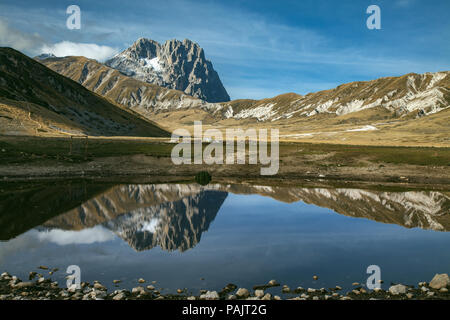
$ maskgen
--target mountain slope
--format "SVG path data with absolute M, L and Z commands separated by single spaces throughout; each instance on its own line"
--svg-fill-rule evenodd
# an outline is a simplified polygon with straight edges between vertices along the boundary
M 273 98 L 256 101 L 248 100 L 237 100 L 222 104 L 223 106 L 222 113 L 224 117 L 238 119 L 253 118 L 260 121 L 273 121 L 298 117 L 310 117 L 322 114 L 328 114 L 339 116 L 374 108 L 384 109 L 385 111 L 392 112 L 394 116 L 416 115 L 421 116 L 435 113 L 450 107 L 450 71 L 432 73 L 416 74 L 412 73 L 399 77 L 389 77 L 368 81 L 347 83 L 330 90 L 321 91 L 303 96 L 292 94 L 285 94 Z
M 221 102 L 231 100 L 211 62 L 206 59 L 203 49 L 197 44 L 187 39 L 183 41 L 174 40 L 166 41 L 164 45 L 150 39 L 140 38 L 130 47 L 106 62 L 107 65 L 118 70 L 126 75 L 142 81 L 173 89 L 180 90 L 190 95 L 204 100 L 210 102 Z
M 169 134 L 140 115 L 113 103 L 98 95 L 93 93 L 77 83 L 53 71 L 32 59 L 11 48 L 0 48 L 0 134 L 37 134 L 44 135 L 67 134 L 80 134 L 114 136 L 166 136 Z
M 118 83 L 117 79 L 124 76 L 117 73 L 95 61 L 80 57 L 44 58 L 43 63 L 52 69 L 77 81 L 94 91 L 111 98 L 117 102 L 127 106 L 138 106 L 143 109 L 151 109 L 155 112 L 164 111 L 176 111 L 187 108 L 198 108 L 207 112 L 217 120 L 224 120 L 229 119 L 262 122 L 271 122 L 310 118 L 317 116 L 338 117 L 369 110 L 376 110 L 388 118 L 419 117 L 436 113 L 450 107 L 450 71 L 419 74 L 410 74 L 399 77 L 390 77 L 369 81 L 344 84 L 332 89 L 308 94 L 304 96 L 293 93 L 289 93 L 270 98 L 259 100 L 242 99 L 221 103 L 209 104 L 192 98 L 188 103 L 180 103 L 182 94 L 171 94 L 155 86 L 151 87 L 153 92 L 160 92 L 160 94 L 143 95 L 142 82 L 134 82 Z M 113 86 L 117 90 L 132 90 L 128 96 L 113 94 L 109 92 Z M 178 101 L 167 101 L 166 95 L 172 96 L 176 95 Z M 107 89 L 98 89 L 103 87 Z
M 65 57 L 63 58 L 52 58 L 41 60 L 42 63 L 51 69 L 83 85 L 88 89 L 113 101 L 131 109 L 145 116 L 150 119 L 156 114 L 162 112 L 183 109 L 190 109 L 215 107 L 215 105 L 187 95 L 181 91 L 166 88 L 153 84 L 146 83 L 124 75 L 118 71 L 98 62 L 94 60 L 83 57 Z
M 54 70 L 82 84 L 89 89 L 131 109 L 171 130 L 178 128 L 192 129 L 193 121 L 202 121 L 206 128 L 234 127 L 279 128 L 280 138 L 286 140 L 335 143 L 380 145 L 445 146 L 450 145 L 448 120 L 450 116 L 450 72 L 411 74 L 400 77 L 392 77 L 363 82 L 348 83 L 333 89 L 308 94 L 304 96 L 293 93 L 289 93 L 261 100 L 240 99 L 224 103 L 209 103 L 177 91 L 146 83 L 129 77 L 96 61 L 81 57 L 46 58 L 41 62 Z

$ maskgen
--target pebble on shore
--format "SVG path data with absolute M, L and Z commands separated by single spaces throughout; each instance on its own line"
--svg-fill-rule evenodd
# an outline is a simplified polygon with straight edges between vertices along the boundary
M 404 300 L 415 299 L 419 300 L 434 299 L 450 300 L 450 295 L 448 289 L 450 285 L 448 274 L 436 274 L 430 282 L 420 282 L 417 287 L 400 284 L 392 285 L 386 291 L 380 288 L 369 290 L 359 287 L 341 295 L 335 290 L 342 290 L 339 286 L 327 290 L 323 288 L 319 289 L 309 288 L 305 291 L 301 286 L 292 291 L 286 284 L 281 288 L 282 296 L 271 294 L 259 288 L 254 290 L 252 294 L 245 288 L 238 288 L 234 284 L 229 284 L 219 293 L 215 291 L 201 290 L 201 294 L 197 296 L 187 293 L 187 289 L 177 289 L 175 294 L 160 294 L 153 285 L 149 285 L 145 288 L 141 286 L 132 288 L 131 292 L 127 290 L 118 290 L 108 293 L 107 288 L 97 281 L 92 284 L 84 282 L 78 288 L 75 284 L 69 288 L 60 288 L 57 282 L 45 278 L 41 275 L 36 281 L 23 281 L 17 277 L 5 272 L 0 275 L 0 300 L 111 300 L 134 300 L 138 299 L 161 300 L 165 299 L 212 300 L 226 299 L 233 300 L 239 299 L 254 300 L 279 300 L 283 299 L 296 300 L 365 300 L 398 299 Z

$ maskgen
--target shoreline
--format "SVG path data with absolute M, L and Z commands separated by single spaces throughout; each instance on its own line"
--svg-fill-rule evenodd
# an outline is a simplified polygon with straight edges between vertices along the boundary
M 416 287 L 400 284 L 391 285 L 388 290 L 378 289 L 370 290 L 360 283 L 353 283 L 354 290 L 345 292 L 338 286 L 331 288 L 290 288 L 286 285 L 282 285 L 274 280 L 270 280 L 267 284 L 255 285 L 252 289 L 240 288 L 234 284 L 228 284 L 219 292 L 212 290 L 201 290 L 196 294 L 191 293 L 184 289 L 177 289 L 177 293 L 162 294 L 156 286 L 155 280 L 150 285 L 143 279 L 138 279 L 138 285 L 131 290 L 119 289 L 109 292 L 105 286 L 96 280 L 92 283 L 82 282 L 79 289 L 74 284 L 68 288 L 61 288 L 57 282 L 35 272 L 30 272 L 28 281 L 23 281 L 17 277 L 5 272 L 0 275 L 0 300 L 190 300 L 318 300 L 450 300 L 450 280 L 448 274 L 437 274 L 428 282 L 419 282 Z M 265 292 L 268 288 L 277 288 L 278 295 Z M 114 279 L 113 283 L 117 284 L 121 282 Z M 47 266 L 40 269 L 49 270 Z M 53 269 L 52 273 L 58 270 Z

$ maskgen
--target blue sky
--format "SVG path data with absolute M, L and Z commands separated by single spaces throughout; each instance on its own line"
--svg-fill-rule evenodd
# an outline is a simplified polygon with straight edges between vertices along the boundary
M 374 79 L 385 76 L 395 76 L 413 72 L 419 73 L 450 70 L 450 0 L 391 0 L 385 1 L 367 0 L 303 0 L 266 1 L 210 0 L 91 1 L 81 1 L 47 0 L 43 1 L 1 0 L 0 5 L 0 46 L 11 46 L 31 56 L 56 47 L 61 52 L 77 53 L 92 56 L 100 60 L 129 46 L 139 37 L 146 37 L 162 42 L 173 38 L 182 39 L 187 38 L 197 42 L 205 49 L 206 57 L 212 61 L 232 99 L 243 98 L 264 98 L 287 92 L 306 93 L 331 88 L 346 82 Z M 66 7 L 75 3 L 81 7 L 81 30 L 67 30 L 66 25 Z M 366 26 L 366 8 L 374 3 L 381 8 L 381 30 L 369 30 Z

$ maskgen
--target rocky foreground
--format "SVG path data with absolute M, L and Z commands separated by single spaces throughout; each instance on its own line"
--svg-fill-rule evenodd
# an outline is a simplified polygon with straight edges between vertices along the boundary
M 22 281 L 17 277 L 5 272 L 0 275 L 0 300 L 430 300 L 450 300 L 449 287 L 450 289 L 450 280 L 448 274 L 436 274 L 430 282 L 420 282 L 417 287 L 400 284 L 391 285 L 387 291 L 380 289 L 368 290 L 358 283 L 353 283 L 354 290 L 343 293 L 341 287 L 337 286 L 333 288 L 325 289 L 304 288 L 300 287 L 292 289 L 285 285 L 282 286 L 273 279 L 266 284 L 254 286 L 252 290 L 240 288 L 233 284 L 228 284 L 220 292 L 214 291 L 200 290 L 199 295 L 192 295 L 185 289 L 178 289 L 176 294 L 162 294 L 155 286 L 155 281 L 150 285 L 145 285 L 146 281 L 142 279 L 137 280 L 140 285 L 130 291 L 122 289 L 109 292 L 106 287 L 97 281 L 92 284 L 83 281 L 78 289 L 75 284 L 68 288 L 60 288 L 58 283 L 35 272 L 30 272 L 29 281 Z M 281 297 L 264 291 L 274 287 L 281 287 Z M 118 284 L 120 280 L 113 280 L 114 284 Z M 313 277 L 317 281 L 317 276 Z

